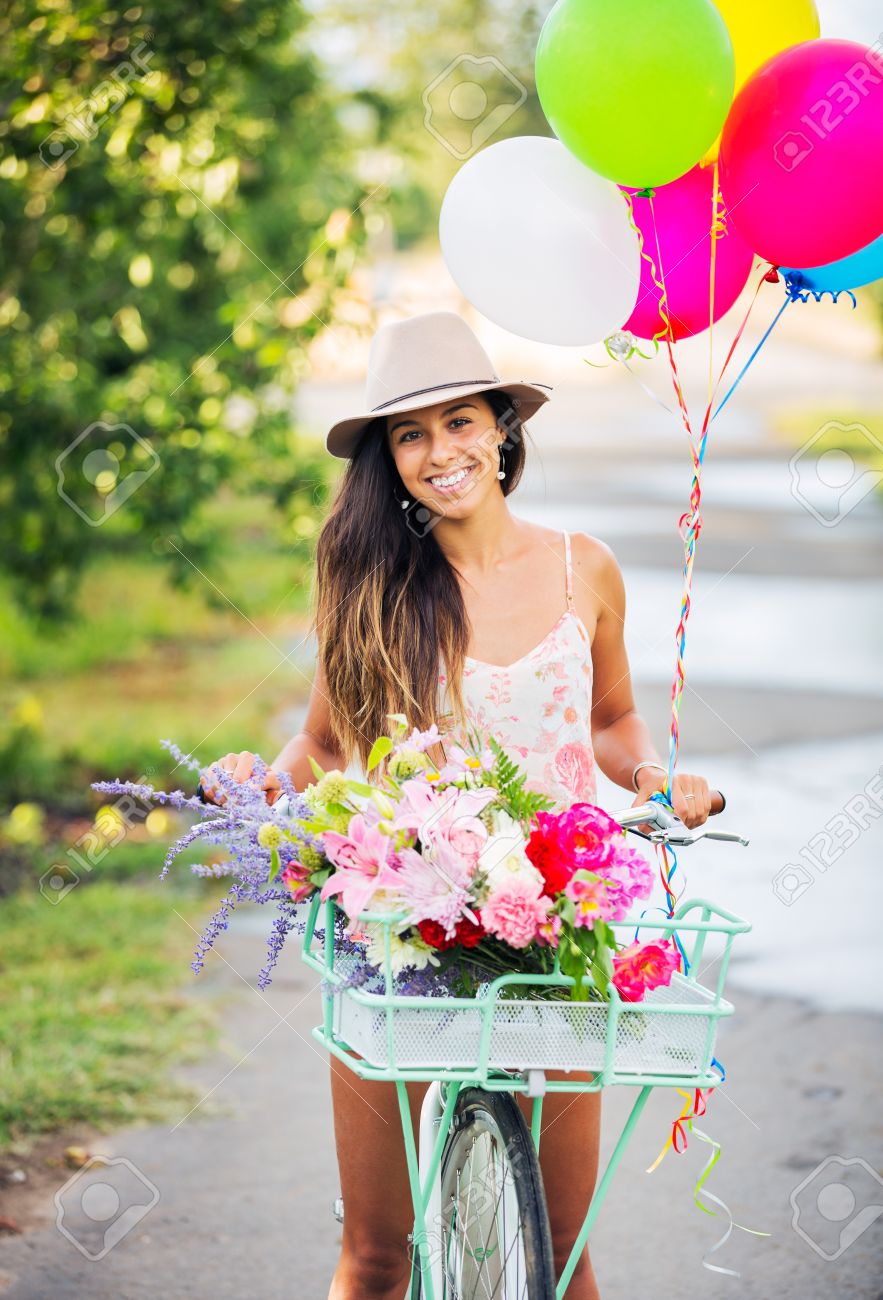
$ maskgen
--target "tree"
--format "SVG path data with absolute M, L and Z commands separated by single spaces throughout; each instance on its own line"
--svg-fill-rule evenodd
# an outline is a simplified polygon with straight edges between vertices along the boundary
M 40 14 L 28 0 L 12 0 L 0 22 L 4 84 L 13 87 L 0 120 L 0 238 L 5 255 L 0 288 L 0 545 L 19 598 L 37 614 L 59 617 L 70 611 L 79 575 L 88 562 L 111 549 L 163 555 L 175 581 L 186 582 L 215 541 L 200 509 L 225 482 L 270 493 L 275 504 L 296 512 L 310 506 L 327 462 L 291 431 L 290 397 L 304 369 L 305 347 L 328 324 L 364 237 L 363 217 L 370 191 L 351 171 L 350 143 L 342 115 L 347 98 L 330 88 L 311 49 L 300 0 L 180 0 L 171 11 L 157 4 L 112 11 L 92 0 L 59 0 Z

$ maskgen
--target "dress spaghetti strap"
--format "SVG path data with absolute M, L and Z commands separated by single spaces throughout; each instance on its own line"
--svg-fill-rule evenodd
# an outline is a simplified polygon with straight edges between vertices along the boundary
M 568 608 L 573 611 L 574 607 L 572 588 L 572 576 L 571 545 L 569 532 L 564 531 L 565 547 L 566 592 Z

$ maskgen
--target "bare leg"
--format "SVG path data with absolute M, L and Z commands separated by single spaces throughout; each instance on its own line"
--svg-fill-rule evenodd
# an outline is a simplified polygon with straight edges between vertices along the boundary
M 543 1100 L 540 1146 L 540 1161 L 549 1212 L 555 1260 L 556 1280 L 560 1277 L 589 1206 L 597 1177 L 600 1128 L 600 1093 L 565 1093 L 547 1093 Z M 566 1300 L 601 1300 L 587 1248 L 578 1263 L 567 1289 Z M 592 1074 L 575 1072 L 546 1071 L 548 1079 L 592 1079 Z M 529 1125 L 532 1112 L 532 1099 L 517 1093 L 516 1098 Z
M 410 1274 L 409 1234 L 412 1230 L 414 1217 L 398 1101 L 394 1084 L 361 1079 L 333 1055 L 331 1059 L 331 1083 L 336 1145 L 344 1206 L 343 1245 L 327 1300 L 404 1300 Z M 418 1133 L 420 1111 L 427 1083 L 407 1084 L 415 1140 Z

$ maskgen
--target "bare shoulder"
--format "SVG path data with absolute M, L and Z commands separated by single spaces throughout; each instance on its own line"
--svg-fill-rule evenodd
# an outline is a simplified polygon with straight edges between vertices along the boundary
M 571 555 L 575 580 L 575 598 L 578 606 L 585 603 L 578 590 L 582 586 L 584 598 L 595 591 L 605 600 L 609 600 L 616 595 L 622 584 L 622 578 L 618 562 L 611 547 L 600 539 L 586 533 L 573 531 L 570 535 L 571 541 Z M 531 523 L 526 525 L 537 546 L 553 551 L 557 555 L 561 555 L 562 530 Z
M 608 585 L 617 586 L 621 579 L 621 573 L 617 559 L 611 547 L 602 540 L 583 532 L 572 532 L 571 537 L 572 559 L 575 573 L 587 580 L 592 577 Z
M 620 627 L 624 613 L 625 595 L 621 571 L 615 555 L 610 546 L 600 539 L 583 532 L 572 532 L 571 545 L 574 576 L 574 601 L 587 626 L 598 626 L 610 615 Z

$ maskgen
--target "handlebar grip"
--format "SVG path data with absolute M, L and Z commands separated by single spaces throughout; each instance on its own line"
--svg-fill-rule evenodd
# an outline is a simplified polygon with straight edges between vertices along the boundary
M 710 814 L 714 815 L 723 811 L 726 806 L 726 799 L 722 792 L 718 790 L 710 790 L 711 801 Z

